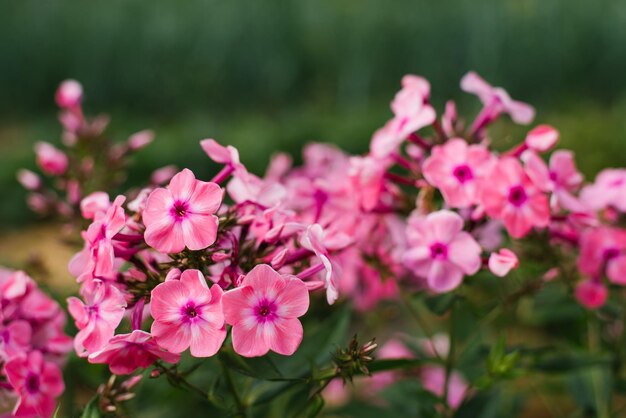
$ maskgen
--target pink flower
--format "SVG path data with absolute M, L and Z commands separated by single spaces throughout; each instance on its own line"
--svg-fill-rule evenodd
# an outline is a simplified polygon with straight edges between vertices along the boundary
M 626 285 L 626 230 L 616 228 L 600 227 L 599 228 L 589 229 L 582 234 L 580 241 L 580 255 L 578 261 L 578 267 L 582 273 L 593 278 L 600 278 L 605 271 L 608 277 L 612 282 L 617 284 Z
M 429 366 L 423 368 L 421 372 L 421 379 L 424 389 L 440 397 L 444 396 L 446 383 L 446 371 L 444 367 L 438 366 Z M 448 393 L 446 401 L 451 408 L 456 409 L 460 406 L 464 399 L 468 389 L 468 385 L 463 377 L 459 373 L 452 371 L 448 384 Z
M 3 326 L 0 320 L 0 360 L 8 360 L 29 350 L 32 331 L 31 327 L 28 321 L 22 320 L 15 320 Z
M 201 250 L 213 244 L 217 237 L 218 218 L 214 215 L 221 205 L 223 192 L 217 184 L 196 180 L 193 173 L 189 169 L 185 169 L 173 177 L 167 188 L 157 188 L 149 196 L 142 217 L 146 226 L 145 237 L 146 243 L 159 251 L 167 253 L 175 253 L 180 252 L 186 247 L 192 250 Z
M 429 183 L 440 189 L 449 206 L 461 208 L 467 207 L 477 202 L 479 181 L 489 169 L 492 161 L 491 153 L 482 145 L 468 145 L 466 141 L 457 137 L 448 141 L 443 145 L 434 147 L 431 155 L 425 162 L 423 168 L 424 176 Z
M 165 351 L 158 345 L 150 334 L 144 331 L 139 330 L 135 330 L 128 334 L 122 334 L 114 336 L 101 350 L 91 354 L 88 358 L 90 363 L 101 364 L 108 364 L 111 371 L 111 373 L 120 375 L 129 374 L 140 368 L 145 368 L 149 366 L 159 359 L 169 363 L 177 363 L 180 359 L 180 355 L 178 354 Z
M 158 344 L 169 351 L 175 353 L 180 353 L 189 348 L 193 357 L 209 357 L 214 355 L 220 348 L 226 336 L 226 331 L 224 327 L 224 315 L 222 311 L 222 296 L 223 292 L 220 286 L 214 285 L 209 289 L 206 281 L 200 270 L 184 270 L 179 280 L 169 280 L 158 285 L 152 292 L 150 307 L 152 316 L 155 320 L 152 325 L 151 331 Z
M 433 123 L 436 119 L 436 115 L 434 109 L 428 102 L 430 94 L 430 85 L 428 81 L 421 77 L 413 75 L 405 75 L 402 80 L 402 88 L 395 96 L 391 104 L 391 108 L 396 118 L 403 126 L 402 131 L 406 132 L 405 136 Z
M 499 277 L 503 277 L 507 275 L 511 270 L 517 268 L 519 265 L 519 261 L 516 255 L 511 251 L 503 247 L 498 253 L 491 253 L 488 262 L 488 266 L 490 271 L 495 275 Z
M 83 94 L 83 89 L 81 84 L 75 80 L 69 79 L 62 82 L 58 88 L 55 95 L 55 99 L 58 106 L 65 109 L 71 109 L 80 106 Z
M 309 297 L 306 285 L 300 280 L 291 276 L 282 276 L 267 265 L 257 265 L 244 278 L 240 287 L 226 292 L 223 297 L 223 303 L 225 319 L 227 323 L 232 325 L 232 337 L 234 350 L 241 355 L 247 357 L 262 356 L 270 350 L 283 355 L 290 355 L 294 353 L 302 341 L 303 333 L 302 325 L 297 318 L 305 314 L 309 306 Z
M 86 303 L 75 297 L 68 298 L 68 309 L 74 320 L 79 331 L 74 340 L 74 346 L 78 356 L 85 356 L 102 348 L 113 336 L 116 328 L 124 316 L 126 304 L 124 296 L 118 289 L 99 280 L 96 279 L 82 286 L 81 293 Z
M 583 189 L 581 193 L 581 200 L 589 207 L 595 210 L 604 209 L 610 206 L 614 207 L 622 212 L 626 212 L 626 169 L 605 169 L 597 175 L 594 184 L 588 186 Z
M 579 283 L 575 290 L 575 295 L 580 304 L 588 309 L 596 309 L 601 307 L 605 304 L 608 297 L 608 289 L 601 283 L 590 279 Z
M 376 358 L 389 360 L 394 359 L 411 359 L 415 357 L 415 355 L 399 338 L 392 338 L 385 343 L 376 354 Z M 382 390 L 400 379 L 401 374 L 396 371 L 385 371 L 374 374 L 368 382 L 368 389 L 374 392 L 378 392 Z
M 389 164 L 385 161 L 368 156 L 362 157 L 355 156 L 349 160 L 351 165 L 349 174 L 355 190 L 358 194 L 361 207 L 366 211 L 370 211 L 375 208 L 379 201 L 380 195 L 383 189 L 384 181 L 384 176 Z
M 477 132 L 488 123 L 494 120 L 502 113 L 508 113 L 514 121 L 519 124 L 528 124 L 533 120 L 535 112 L 533 107 L 527 104 L 518 101 L 512 100 L 506 91 L 499 87 L 493 87 L 474 72 L 469 72 L 461 79 L 461 86 L 462 90 L 477 95 L 480 99 L 484 106 L 483 110 L 476 120 L 471 132 Z
M 547 197 L 537 189 L 523 169 L 519 161 L 510 157 L 505 157 L 500 160 L 486 177 L 482 185 L 481 201 L 488 215 L 497 219 L 501 219 L 510 235 L 514 238 L 520 238 L 524 236 L 534 227 L 546 227 L 550 220 L 550 212 Z
M 154 132 L 150 130 L 142 130 L 130 136 L 128 140 L 128 145 L 129 149 L 133 151 L 137 151 L 143 148 L 148 145 L 153 141 L 154 137 Z
M 38 189 L 42 186 L 42 182 L 39 176 L 35 173 L 29 170 L 22 169 L 17 172 L 17 178 L 19 183 L 27 190 L 33 191 Z
M 67 156 L 61 151 L 56 148 L 52 145 L 46 142 L 37 142 L 35 145 L 35 150 L 38 166 L 46 173 L 50 175 L 61 175 L 65 173 L 68 167 L 69 162 Z
M 54 364 L 45 361 L 41 352 L 33 351 L 26 355 L 18 356 L 7 362 L 4 368 L 9 382 L 19 396 L 19 400 L 13 412 L 16 417 L 33 417 L 37 416 L 47 418 L 53 415 L 55 407 L 55 398 L 63 392 L 64 386 L 59 368 Z
M 525 145 L 527 148 L 537 152 L 545 152 L 555 146 L 559 139 L 559 132 L 554 127 L 547 125 L 539 125 L 528 132 L 528 133 L 525 139 Z
M 409 218 L 407 229 L 408 249 L 404 255 L 404 263 L 418 276 L 426 279 L 430 289 L 439 293 L 451 291 L 460 285 L 464 275 L 473 275 L 481 268 L 481 248 L 469 233 L 462 231 L 464 223 L 462 218 L 456 213 L 446 210 L 442 210 L 425 216 L 413 215 Z
M 101 212 L 105 212 L 109 208 L 111 204 L 109 196 L 106 192 L 98 191 L 90 194 L 82 199 L 80 204 L 81 212 L 83 218 L 88 219 L 94 219 L 97 213 Z

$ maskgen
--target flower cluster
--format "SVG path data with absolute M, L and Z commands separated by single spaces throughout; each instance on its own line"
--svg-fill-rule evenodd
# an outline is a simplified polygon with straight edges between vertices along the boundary
M 109 190 L 124 181 L 126 176 L 125 170 L 130 156 L 152 142 L 154 135 L 152 131 L 144 130 L 131 135 L 125 142 L 113 142 L 104 134 L 109 122 L 108 116 L 101 115 L 93 119 L 86 118 L 83 111 L 83 89 L 80 83 L 74 80 L 66 80 L 59 85 L 54 99 L 60 109 L 59 120 L 63 128 L 61 150 L 48 142 L 41 141 L 36 143 L 34 149 L 38 167 L 50 181 L 45 181 L 40 175 L 30 170 L 22 169 L 17 172 L 17 179 L 28 192 L 27 205 L 36 213 L 46 216 L 58 216 L 64 219 L 73 219 L 81 213 L 85 215 L 93 212 L 93 208 L 106 199 L 106 193 L 100 190 Z
M 23 272 L 0 269 L 0 409 L 14 405 L 12 415 L 16 417 L 51 417 L 55 409 L 55 399 L 65 390 L 61 374 L 61 367 L 67 354 L 71 349 L 72 339 L 63 332 L 66 317 L 60 306 L 43 292 L 30 277 Z

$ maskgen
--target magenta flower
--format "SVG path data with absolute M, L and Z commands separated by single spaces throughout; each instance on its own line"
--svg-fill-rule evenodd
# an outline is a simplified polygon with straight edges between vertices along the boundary
M 101 350 L 91 354 L 88 358 L 90 363 L 101 364 L 108 364 L 111 372 L 119 375 L 130 374 L 140 368 L 145 368 L 149 366 L 159 359 L 169 363 L 176 363 L 181 359 L 179 354 L 167 352 L 160 347 L 149 333 L 139 330 L 135 330 L 128 334 L 122 334 L 114 336 Z
M 451 291 L 460 285 L 464 275 L 473 275 L 481 268 L 481 249 L 479 245 L 469 233 L 463 231 L 464 222 L 462 218 L 454 212 L 446 210 L 430 213 L 427 217 L 414 215 L 409 218 L 407 229 L 408 249 L 404 255 L 403 260 L 406 266 L 411 269 L 418 276 L 427 280 L 427 284 L 431 290 L 440 293 Z
M 17 417 L 42 417 L 47 418 L 53 415 L 55 408 L 55 398 L 63 392 L 64 386 L 60 370 L 57 365 L 45 361 L 41 352 L 33 351 L 25 355 L 15 357 L 7 363 L 4 368 L 9 382 L 20 397 L 13 413 Z
M 85 283 L 81 290 L 81 294 L 85 300 L 85 303 L 75 297 L 68 298 L 68 309 L 74 320 L 79 331 L 74 340 L 74 346 L 78 356 L 87 356 L 87 353 L 92 353 L 102 348 L 113 337 L 115 329 L 121 321 L 125 313 L 126 303 L 124 296 L 118 289 L 95 278 L 93 281 Z
M 223 292 L 220 286 L 214 285 L 209 289 L 206 280 L 199 270 L 190 269 L 183 272 L 178 280 L 170 280 L 160 284 L 152 291 L 150 307 L 152 316 L 155 320 L 152 325 L 151 331 L 158 344 L 172 353 L 180 353 L 189 348 L 193 357 L 209 357 L 215 354 L 221 346 L 226 336 L 226 331 L 224 327 L 224 315 L 222 311 L 222 296 Z
M 596 309 L 601 307 L 605 304 L 608 297 L 608 290 L 602 283 L 591 279 L 580 282 L 575 289 L 575 297 L 581 305 L 588 309 Z
M 463 208 L 475 204 L 478 197 L 478 187 L 479 181 L 489 169 L 492 161 L 492 155 L 484 145 L 468 145 L 464 139 L 455 138 L 450 140 L 443 145 L 434 147 L 431 155 L 424 163 L 423 170 L 426 180 L 441 191 L 449 207 Z
M 520 238 L 524 236 L 534 227 L 546 227 L 550 220 L 550 211 L 547 197 L 533 183 L 517 159 L 506 157 L 499 160 L 484 180 L 482 189 L 481 200 L 487 214 L 495 219 L 501 219 L 510 235 L 514 238 Z
M 146 243 L 159 251 L 167 253 L 175 253 L 180 252 L 186 247 L 192 250 L 201 250 L 213 244 L 216 240 L 218 224 L 218 218 L 214 215 L 221 205 L 223 193 L 218 184 L 196 180 L 194 175 L 189 169 L 185 169 L 173 177 L 167 188 L 157 188 L 149 196 L 142 216 L 146 227 L 145 236 Z
M 234 350 L 239 354 L 246 357 L 255 357 L 264 355 L 270 350 L 283 355 L 290 355 L 294 353 L 302 341 L 303 335 L 302 325 L 297 318 L 305 314 L 309 306 L 309 297 L 306 285 L 300 279 L 290 276 L 283 276 L 267 265 L 257 265 L 244 278 L 240 287 L 226 292 L 223 297 L 223 303 L 225 319 L 227 323 L 232 325 L 232 338 Z
M 578 261 L 578 267 L 582 273 L 593 278 L 599 278 L 605 273 L 612 282 L 617 284 L 626 285 L 626 230 L 615 228 L 603 227 L 593 229 L 589 229 L 582 234 L 580 242 L 580 255 Z
M 16 320 L 4 325 L 3 326 L 0 320 L 0 360 L 7 360 L 28 351 L 30 347 L 30 342 L 32 333 L 32 329 L 28 321 L 22 320 Z
M 39 166 L 45 173 L 58 176 L 65 173 L 69 164 L 68 157 L 63 152 L 46 142 L 37 142 L 35 145 L 35 150 L 37 162 Z

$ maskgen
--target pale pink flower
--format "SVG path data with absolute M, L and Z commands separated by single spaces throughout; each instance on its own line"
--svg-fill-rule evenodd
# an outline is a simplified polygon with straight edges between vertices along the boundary
M 180 353 L 189 348 L 193 357 L 209 357 L 214 355 L 220 348 L 226 336 L 226 331 L 224 327 L 224 315 L 222 311 L 222 297 L 223 291 L 219 285 L 214 285 L 209 289 L 206 280 L 199 270 L 190 269 L 183 272 L 178 280 L 169 280 L 160 284 L 152 290 L 150 308 L 154 320 L 151 331 L 158 344 L 169 351 L 175 353 Z
M 53 415 L 55 408 L 55 399 L 65 390 L 60 369 L 57 365 L 45 361 L 41 352 L 32 350 L 30 353 L 15 357 L 5 364 L 4 369 L 9 382 L 20 397 L 13 412 L 16 417 L 39 417 L 48 418 Z
M 405 137 L 409 134 L 431 124 L 435 121 L 436 117 L 434 109 L 428 102 L 430 94 L 430 85 L 428 81 L 421 77 L 413 75 L 405 75 L 402 80 L 402 88 L 395 96 L 391 104 L 391 108 L 396 118 L 402 126 L 399 131 L 406 133 Z
M 492 160 L 491 154 L 484 145 L 468 145 L 464 139 L 455 138 L 448 141 L 443 145 L 434 147 L 431 155 L 424 163 L 423 170 L 426 180 L 441 191 L 447 204 L 452 207 L 463 208 L 477 203 L 479 181 L 489 170 Z
M 355 190 L 358 194 L 361 207 L 366 211 L 370 211 L 375 208 L 379 201 L 380 195 L 383 189 L 384 181 L 384 176 L 389 165 L 387 161 L 368 156 L 360 157 L 354 157 L 350 158 L 350 170 L 349 175 Z
M 35 144 L 36 159 L 39 166 L 45 173 L 52 175 L 61 175 L 65 173 L 68 167 L 69 163 L 68 157 L 61 151 L 49 143 L 40 141 Z
M 578 259 L 578 267 L 582 273 L 593 278 L 600 277 L 604 272 L 612 282 L 617 284 L 626 285 L 626 230 L 616 228 L 604 227 L 589 229 L 582 234 L 580 241 L 580 255 Z
M 527 148 L 540 153 L 545 152 L 555 146 L 559 139 L 559 132 L 553 127 L 549 125 L 538 125 L 529 132 L 526 137 L 524 143 Z
M 554 152 L 551 156 L 549 166 L 532 150 L 527 150 L 522 154 L 521 158 L 525 165 L 526 172 L 540 190 L 553 193 L 551 201 L 552 207 L 557 208 L 561 207 L 571 211 L 583 211 L 584 207 L 572 193 L 577 190 L 583 181 L 583 177 L 576 167 L 573 152 L 566 150 L 559 150 Z
M 128 334 L 122 334 L 114 336 L 101 350 L 91 354 L 88 358 L 90 363 L 101 364 L 108 364 L 111 372 L 120 375 L 130 374 L 140 368 L 145 368 L 149 366 L 159 359 L 169 363 L 177 363 L 180 359 L 180 355 L 175 353 L 171 353 L 164 350 L 158 345 L 150 334 L 141 330 L 135 330 Z
M 584 188 L 581 193 L 581 199 L 589 208 L 597 210 L 609 207 L 613 207 L 622 212 L 626 212 L 626 169 L 605 169 L 597 175 L 594 183 Z
M 407 233 L 408 249 L 404 255 L 404 263 L 416 275 L 427 280 L 428 288 L 439 293 L 451 291 L 460 285 L 465 275 L 473 275 L 481 268 L 481 248 L 471 235 L 463 230 L 464 223 L 462 218 L 454 212 L 446 210 L 442 210 L 430 214 L 425 217 L 413 214 L 408 220 Z
M 411 359 L 415 357 L 415 355 L 399 338 L 391 338 L 384 344 L 381 347 L 376 354 L 376 358 L 385 360 L 400 359 Z M 368 383 L 368 389 L 374 392 L 378 392 L 389 386 L 401 378 L 401 374 L 396 371 L 384 371 L 372 375 Z
M 101 212 L 105 212 L 109 208 L 111 204 L 109 196 L 106 192 L 98 191 L 92 193 L 88 195 L 82 199 L 80 204 L 81 212 L 83 218 L 88 219 L 94 219 L 97 213 Z
M 424 389 L 440 397 L 444 396 L 446 384 L 446 371 L 444 367 L 438 366 L 428 366 L 421 370 L 420 376 Z M 446 402 L 453 409 L 457 409 L 461 404 L 465 397 L 469 387 L 462 375 L 452 370 L 448 383 L 447 397 Z
M 83 94 L 83 89 L 81 84 L 75 80 L 69 79 L 62 82 L 59 86 L 56 92 L 55 97 L 56 102 L 59 107 L 66 109 L 72 109 L 80 106 Z
M 35 173 L 26 169 L 22 169 L 17 172 L 17 179 L 20 184 L 27 190 L 33 191 L 38 189 L 42 186 L 42 182 L 40 177 Z
M 68 309 L 74 320 L 79 331 L 74 340 L 74 346 L 77 354 L 84 357 L 102 348 L 113 336 L 115 330 L 124 316 L 126 305 L 126 301 L 123 294 L 117 288 L 96 279 L 85 284 L 81 289 L 81 294 L 85 302 L 75 297 L 68 298 Z
M 32 333 L 32 329 L 28 321 L 19 319 L 10 322 L 4 326 L 0 320 L 0 360 L 8 360 L 29 350 L 30 348 L 30 342 Z
M 498 253 L 493 252 L 490 256 L 488 262 L 488 266 L 490 271 L 495 275 L 499 277 L 504 277 L 512 270 L 519 266 L 519 261 L 515 253 L 505 248 L 501 248 Z
M 192 250 L 201 250 L 213 244 L 216 240 L 218 224 L 218 218 L 214 215 L 221 205 L 223 193 L 221 188 L 216 183 L 198 181 L 190 170 L 185 169 L 173 177 L 167 188 L 157 188 L 149 196 L 142 217 L 146 227 L 145 236 L 146 243 L 159 251 L 167 253 L 175 253 L 180 252 L 186 247 Z
M 292 276 L 282 276 L 267 265 L 257 265 L 245 277 L 239 287 L 228 291 L 223 296 L 223 304 L 225 319 L 227 323 L 232 325 L 232 338 L 234 350 L 239 354 L 246 357 L 262 356 L 270 350 L 283 355 L 292 355 L 301 343 L 303 335 L 302 325 L 297 318 L 305 314 L 309 306 L 309 297 L 306 285 L 300 280 Z
M 161 185 L 166 183 L 171 180 L 174 175 L 178 172 L 178 168 L 174 165 L 169 165 L 162 167 L 153 171 L 150 178 L 153 185 Z
M 229 195 L 236 203 L 253 202 L 267 208 L 277 206 L 286 198 L 287 192 L 284 186 L 277 182 L 273 181 L 267 181 L 245 171 L 235 171 L 233 177 L 229 182 L 226 189 Z
M 520 238 L 526 235 L 533 227 L 546 227 L 550 220 L 550 211 L 547 197 L 533 183 L 522 167 L 520 161 L 510 157 L 506 157 L 499 160 L 484 180 L 482 187 L 481 200 L 487 214 L 495 219 L 501 219 L 510 235 L 514 238 Z
M 502 113 L 508 113 L 511 117 L 513 121 L 519 124 L 529 124 L 534 118 L 535 112 L 533 107 L 525 103 L 513 100 L 505 90 L 499 87 L 493 87 L 474 72 L 469 72 L 461 79 L 461 88 L 465 91 L 477 95 L 483 104 L 483 110 L 477 119 L 472 131 L 476 132 L 487 123 L 495 119 Z
M 588 309 L 596 309 L 604 306 L 608 297 L 608 289 L 603 284 L 592 279 L 591 279 L 580 282 L 576 287 L 575 294 L 576 298 L 581 305 Z
M 454 137 L 456 134 L 456 130 L 457 118 L 458 118 L 456 105 L 454 101 L 450 100 L 446 102 L 445 109 L 444 113 L 441 118 L 441 122 L 442 128 L 445 134 L 449 137 Z
M 154 138 L 154 132 L 150 130 L 142 130 L 130 136 L 128 140 L 128 146 L 130 150 L 135 151 L 139 150 L 150 144 Z

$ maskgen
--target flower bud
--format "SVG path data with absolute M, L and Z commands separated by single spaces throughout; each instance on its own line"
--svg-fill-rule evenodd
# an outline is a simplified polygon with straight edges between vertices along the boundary
M 62 82 L 56 91 L 55 100 L 58 106 L 65 109 L 71 109 L 80 106 L 83 94 L 83 89 L 81 84 L 75 80 L 69 79 Z
M 52 145 L 46 142 L 39 142 L 35 144 L 36 159 L 39 166 L 45 173 L 52 175 L 61 175 L 65 173 L 68 167 L 69 163 L 67 156 L 61 151 L 56 148 Z

